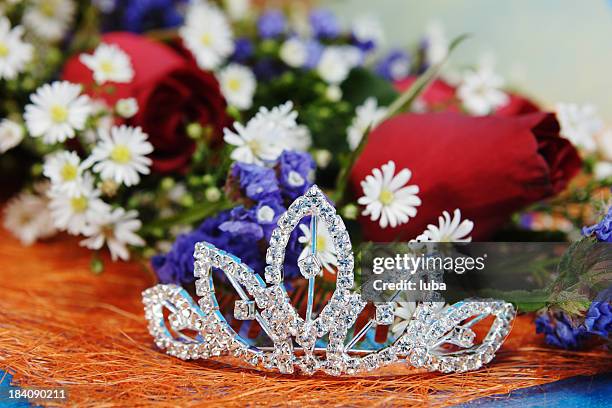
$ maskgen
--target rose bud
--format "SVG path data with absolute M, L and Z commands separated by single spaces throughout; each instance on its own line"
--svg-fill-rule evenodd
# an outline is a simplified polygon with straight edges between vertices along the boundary
M 197 123 L 201 126 L 209 128 L 212 141 L 220 139 L 223 127 L 229 124 L 229 119 L 226 113 L 226 104 L 220 92 L 219 86 L 214 76 L 197 68 L 192 59 L 187 58 L 166 45 L 135 34 L 118 32 L 103 35 L 100 42 L 116 45 L 129 56 L 134 72 L 134 79 L 128 83 L 106 83 L 95 87 L 92 75 L 92 71 L 82 64 L 77 55 L 67 62 L 63 74 L 63 79 L 84 85 L 85 90 L 91 97 L 103 99 L 109 106 L 113 106 L 119 99 L 135 98 L 139 111 L 125 123 L 143 128 L 155 150 L 150 156 L 153 161 L 152 167 L 154 171 L 163 173 L 184 171 L 189 164 L 195 148 L 195 141 L 187 134 L 187 129 L 190 124 Z
M 365 238 L 375 241 L 409 240 L 419 235 L 445 211 L 461 210 L 462 217 L 474 221 L 475 225 L 472 236 L 476 241 L 490 238 L 517 211 L 532 203 L 555 195 L 565 188 L 569 181 L 580 169 L 581 161 L 576 150 L 569 141 L 559 136 L 559 124 L 553 114 L 540 113 L 511 117 L 473 117 L 451 112 L 422 114 L 402 114 L 382 123 L 372 132 L 363 152 L 356 162 L 351 175 L 351 185 L 356 198 L 363 195 L 360 182 L 376 168 L 392 160 L 396 163 L 396 173 L 406 167 L 413 173 L 409 183 L 419 186 L 419 196 L 422 202 L 414 218 L 394 228 L 381 228 L 378 223 L 362 216 L 359 220 L 363 228 Z

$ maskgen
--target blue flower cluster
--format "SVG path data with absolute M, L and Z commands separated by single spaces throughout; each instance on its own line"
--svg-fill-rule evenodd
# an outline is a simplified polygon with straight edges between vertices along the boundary
M 206 241 L 239 257 L 255 271 L 262 274 L 265 266 L 265 254 L 271 234 L 276 225 L 278 218 L 295 198 L 305 193 L 311 185 L 312 174 L 315 168 L 314 162 L 308 153 L 283 151 L 274 167 L 265 167 L 253 164 L 235 163 L 230 171 L 228 189 L 234 193 L 229 194 L 243 204 L 207 219 L 194 231 L 178 236 L 169 253 L 153 257 L 152 265 L 161 283 L 187 284 L 193 281 L 193 253 L 196 242 Z M 302 249 L 296 229 L 287 246 L 284 271 L 286 277 L 291 278 L 298 275 L 297 260 Z
M 153 29 L 178 27 L 183 21 L 183 16 L 180 11 L 190 0 L 95 0 L 101 10 L 106 16 L 104 20 L 105 31 L 109 31 L 124 30 L 138 33 Z
M 545 340 L 547 344 L 566 349 L 577 349 L 583 346 L 584 342 L 592 336 L 599 336 L 609 340 L 612 333 L 612 308 L 610 296 L 612 288 L 603 292 L 591 304 L 586 314 L 583 324 L 579 325 L 574 325 L 566 314 L 562 312 L 540 314 L 536 319 L 536 333 L 545 333 Z
M 586 227 L 583 228 L 583 235 L 588 236 L 594 235 L 598 241 L 605 242 L 612 242 L 612 205 L 606 214 L 600 222 L 592 226 Z

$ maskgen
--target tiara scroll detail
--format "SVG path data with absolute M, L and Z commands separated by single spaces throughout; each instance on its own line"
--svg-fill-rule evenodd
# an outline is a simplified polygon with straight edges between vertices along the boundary
M 418 305 L 406 331 L 391 344 L 378 350 L 364 351 L 354 347 L 375 324 L 389 324 L 389 304 L 376 304 L 376 318 L 372 319 L 359 331 L 347 339 L 349 331 L 366 304 L 358 293 L 352 290 L 354 261 L 350 238 L 342 220 L 317 186 L 313 186 L 305 195 L 296 199 L 279 219 L 277 228 L 273 231 L 266 256 L 265 281 L 237 257 L 206 242 L 196 243 L 194 273 L 196 280 L 196 293 L 200 298 L 197 305 L 185 290 L 175 285 L 160 284 L 143 291 L 143 301 L 150 332 L 159 348 L 181 359 L 207 358 L 230 354 L 251 364 L 290 374 L 297 368 L 305 375 L 323 371 L 331 375 L 353 374 L 372 370 L 402 359 L 414 366 L 445 372 L 458 372 L 474 370 L 491 361 L 507 335 L 515 313 L 513 306 L 506 302 L 488 299 L 463 301 L 442 309 L 439 303 L 425 302 Z M 336 249 L 338 262 L 336 287 L 329 301 L 314 319 L 312 313 L 315 277 L 321 266 L 316 259 L 316 243 L 312 243 L 312 253 L 300 261 L 300 270 L 309 283 L 306 317 L 302 318 L 292 304 L 283 284 L 284 251 L 291 233 L 305 216 L 311 216 L 311 234 L 314 238 L 319 220 L 325 223 Z M 220 270 L 232 285 L 240 298 L 235 304 L 234 317 L 241 320 L 255 320 L 273 343 L 273 347 L 255 347 L 234 331 L 220 311 L 215 294 L 212 268 Z M 488 316 L 495 317 L 489 331 L 479 345 L 474 345 L 475 334 L 470 327 Z M 317 348 L 316 343 L 326 335 L 327 346 Z M 458 352 L 442 348 L 442 344 L 453 344 Z M 169 312 L 166 323 L 164 308 Z

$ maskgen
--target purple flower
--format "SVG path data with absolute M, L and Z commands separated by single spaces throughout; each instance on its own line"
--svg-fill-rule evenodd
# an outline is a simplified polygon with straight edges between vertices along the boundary
M 274 170 L 269 168 L 252 164 L 247 164 L 238 162 L 233 165 L 231 172 L 232 176 L 236 178 L 240 185 L 241 189 L 247 197 L 255 201 L 272 201 L 281 202 L 281 194 L 278 182 Z
M 290 200 L 293 200 L 302 195 L 312 186 L 312 174 L 315 168 L 315 164 L 309 153 L 284 150 L 280 156 L 278 161 L 279 175 L 279 180 L 283 196 Z
M 598 241 L 603 242 L 612 242 L 612 208 L 611 206 L 607 213 L 602 220 L 598 223 L 592 226 L 588 227 L 584 227 L 582 231 L 583 235 L 589 236 L 594 234 Z
M 115 21 L 121 21 L 121 27 L 114 27 L 114 29 L 122 29 L 134 32 L 141 32 L 157 28 L 161 28 L 176 27 L 182 23 L 183 17 L 178 10 L 185 0 L 130 0 L 116 4 L 113 13 L 121 14 L 121 19 Z
M 602 337 L 607 338 L 609 337 L 612 330 L 612 306 L 609 301 L 593 301 L 590 306 L 585 319 L 584 325 L 589 333 L 595 334 Z
M 279 76 L 285 71 L 285 66 L 280 61 L 270 58 L 262 58 L 258 60 L 253 68 L 255 74 L 258 80 L 263 81 L 270 80 Z
M 329 10 L 320 8 L 321 9 L 316 9 L 311 12 L 309 18 L 310 23 L 314 36 L 324 39 L 335 39 L 340 33 L 340 26 L 335 14 Z
M 324 49 L 323 45 L 319 42 L 313 39 L 305 41 L 305 45 L 307 56 L 304 67 L 311 69 L 315 69 L 318 64 Z
M 262 13 L 257 22 L 258 31 L 260 36 L 263 38 L 274 38 L 279 36 L 284 33 L 286 25 L 286 20 L 284 14 L 279 10 L 275 9 L 271 9 L 266 11 Z
M 233 61 L 243 63 L 249 59 L 253 55 L 254 51 L 254 47 L 252 41 L 246 37 L 242 37 L 235 40 L 234 52 L 231 58 Z
M 579 349 L 586 335 L 586 332 L 583 326 L 574 327 L 566 314 L 562 312 L 557 313 L 544 313 L 539 315 L 535 320 L 536 328 L 536 333 L 545 333 L 545 340 L 547 344 L 566 349 Z
M 393 50 L 387 54 L 387 56 L 380 61 L 376 67 L 376 72 L 385 79 L 392 81 L 397 81 L 405 78 L 410 73 L 410 57 L 404 50 Z

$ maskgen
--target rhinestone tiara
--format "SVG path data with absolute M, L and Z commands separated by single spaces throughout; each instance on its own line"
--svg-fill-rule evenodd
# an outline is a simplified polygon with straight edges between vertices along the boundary
M 390 325 L 393 321 L 394 303 L 375 303 L 376 315 L 359 331 L 351 330 L 352 336 L 348 335 L 366 304 L 354 289 L 354 260 L 350 238 L 342 219 L 317 186 L 312 186 L 305 195 L 296 199 L 279 219 L 271 237 L 266 256 L 265 281 L 237 257 L 206 242 L 196 243 L 194 270 L 196 293 L 200 298 L 197 304 L 184 289 L 175 285 L 160 284 L 143 291 L 143 301 L 149 330 L 157 346 L 168 354 L 185 360 L 230 355 L 237 357 L 250 364 L 289 374 L 297 371 L 310 375 L 320 370 L 334 376 L 370 371 L 402 359 L 413 366 L 441 372 L 461 372 L 474 370 L 491 361 L 510 330 L 515 311 L 511 303 L 490 299 L 471 299 L 442 308 L 440 303 L 432 302 L 419 303 L 405 331 L 390 344 L 385 345 L 378 350 L 363 350 L 356 347 L 370 329 L 378 325 Z M 289 237 L 302 218 L 311 216 L 312 252 L 297 263 L 301 273 L 308 281 L 308 297 L 305 317 L 300 316 L 290 300 L 283 283 L 283 262 Z M 317 316 L 313 315 L 315 277 L 322 268 L 316 254 L 316 230 L 319 221 L 325 224 L 336 248 L 338 263 L 336 287 L 329 301 Z M 219 309 L 214 289 L 212 268 L 220 270 L 231 284 L 240 298 L 234 305 L 234 318 L 240 320 L 255 320 L 273 343 L 273 347 L 257 347 L 235 332 Z M 489 315 L 495 318 L 481 344 L 475 344 L 475 334 L 471 327 Z M 444 344 L 453 345 L 454 350 L 450 351 Z

